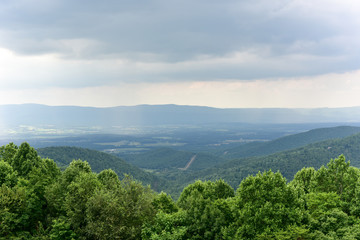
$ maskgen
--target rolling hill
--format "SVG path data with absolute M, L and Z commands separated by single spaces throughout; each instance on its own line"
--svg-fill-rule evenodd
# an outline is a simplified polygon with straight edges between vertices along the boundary
M 283 137 L 267 142 L 255 142 L 241 145 L 237 147 L 225 150 L 221 152 L 221 156 L 230 159 L 248 157 L 257 156 L 261 156 L 283 151 L 301 147 L 309 144 L 317 142 L 326 140 L 346 137 L 360 132 L 360 127 L 348 126 L 339 126 L 337 127 L 325 128 L 321 128 L 315 129 L 301 133 L 291 135 Z
M 230 159 L 249 157 L 262 156 L 297 148 L 313 143 L 325 140 L 340 138 L 355 134 L 360 132 L 360 127 L 342 126 L 337 127 L 327 128 L 321 128 L 312 130 L 302 133 L 290 135 L 266 142 L 255 142 L 241 145 L 235 148 L 228 149 L 217 154 L 205 153 L 199 153 L 168 148 L 159 148 L 139 154 L 129 154 L 121 156 L 128 162 L 141 168 L 157 170 L 182 169 L 194 158 L 187 170 L 194 170 L 194 171 L 208 168 L 227 161 Z
M 124 157 L 126 161 L 141 168 L 160 170 L 169 169 L 174 168 L 182 170 L 188 170 L 186 169 L 195 170 L 204 169 L 215 165 L 223 161 L 223 159 L 214 155 L 203 153 L 196 153 L 185 151 L 181 151 L 169 148 L 159 148 L 140 154 L 126 155 L 128 156 Z M 188 166 L 188 168 L 185 167 Z
M 328 163 L 330 159 L 335 158 L 342 154 L 350 161 L 352 166 L 360 167 L 360 134 L 357 134 L 339 139 L 334 139 L 310 144 L 303 147 L 271 154 L 270 155 L 236 159 L 196 172 L 190 172 L 185 175 L 178 175 L 178 179 L 177 182 L 181 185 L 177 187 L 180 189 L 187 184 L 197 179 L 208 180 L 213 180 L 221 178 L 230 184 L 235 188 L 237 188 L 243 178 L 258 173 L 259 171 L 263 171 L 271 169 L 274 171 L 280 171 L 288 180 L 292 179 L 295 173 L 304 167 L 311 167 L 318 168 Z
M 104 169 L 111 168 L 121 177 L 124 173 L 129 174 L 146 184 L 150 184 L 154 190 L 165 190 L 174 196 L 181 191 L 184 186 L 197 179 L 208 180 L 223 179 L 236 188 L 243 178 L 251 174 L 270 169 L 274 171 L 280 171 L 289 181 L 302 167 L 311 166 L 317 168 L 343 153 L 353 166 L 360 167 L 360 128 L 356 127 L 342 126 L 340 127 L 315 129 L 303 133 L 291 135 L 263 143 L 246 144 L 232 150 L 231 154 L 235 155 L 239 153 L 250 157 L 242 157 L 234 159 L 227 159 L 209 154 L 177 150 L 169 148 L 159 148 L 140 154 L 130 154 L 126 156 L 126 162 L 120 158 L 103 152 L 74 147 L 50 147 L 38 149 L 39 155 L 53 159 L 61 166 L 66 166 L 74 159 L 80 159 L 88 161 L 96 173 Z M 157 175 L 142 170 L 137 167 L 156 171 Z M 186 170 L 185 167 L 193 160 Z
M 99 172 L 105 169 L 111 168 L 117 173 L 120 178 L 125 174 L 131 175 L 135 179 L 140 181 L 144 184 L 150 184 L 153 189 L 157 191 L 162 189 L 165 184 L 164 180 L 150 173 L 144 171 L 135 166 L 131 165 L 120 158 L 112 155 L 94 150 L 87 149 L 75 147 L 47 147 L 36 149 L 39 155 L 44 158 L 49 158 L 54 160 L 60 167 L 64 167 L 68 165 L 72 160 L 82 159 L 80 160 L 86 161 L 90 164 L 94 172 Z

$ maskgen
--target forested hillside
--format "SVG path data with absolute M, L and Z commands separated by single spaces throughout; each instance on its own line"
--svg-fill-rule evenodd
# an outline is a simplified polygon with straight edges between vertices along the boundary
M 175 150 L 170 148 L 161 148 L 145 152 L 147 153 L 139 154 L 127 155 L 126 158 L 128 162 L 142 168 L 158 170 L 168 169 L 175 168 L 180 169 L 184 169 L 191 160 L 193 157 L 194 159 L 190 164 L 188 169 L 195 170 L 204 169 L 215 165 L 221 162 L 223 159 L 214 155 L 203 153 L 196 153 L 184 151 Z
M 45 148 L 41 148 L 37 150 L 40 156 L 44 158 L 48 158 L 52 159 L 61 167 L 66 167 L 74 160 L 80 159 L 89 163 L 92 167 L 93 171 L 98 173 L 106 169 L 113 169 L 121 178 L 125 174 L 131 175 L 136 179 L 146 184 L 150 184 L 155 190 L 159 190 L 163 188 L 165 184 L 164 180 L 150 173 L 144 171 L 126 162 L 120 158 L 109 154 L 93 150 L 75 147 L 47 147 Z
M 279 171 L 289 180 L 291 180 L 297 171 L 304 167 L 313 167 L 318 168 L 326 163 L 329 159 L 334 158 L 342 154 L 344 154 L 353 166 L 360 167 L 360 134 L 356 134 L 351 136 L 340 139 L 329 140 L 311 144 L 295 149 L 264 156 L 256 157 L 235 159 L 201 171 L 183 176 L 183 179 L 178 181 L 185 184 L 194 180 L 194 179 L 213 180 L 221 178 L 228 182 L 232 187 L 237 187 L 241 181 L 243 179 L 249 175 L 255 174 L 260 171 L 264 171 L 270 169 L 274 171 Z
M 163 173 L 164 171 L 173 174 L 176 169 L 185 169 L 192 171 L 202 170 L 222 163 L 232 159 L 257 156 L 263 156 L 282 151 L 298 148 L 313 143 L 325 140 L 341 138 L 360 132 L 360 127 L 341 126 L 340 127 L 320 128 L 297 134 L 293 134 L 270 141 L 254 142 L 240 145 L 234 148 L 225 149 L 226 144 L 219 144 L 209 143 L 198 146 L 196 150 L 190 150 L 192 145 L 196 145 L 196 141 L 185 144 L 190 146 L 175 147 L 176 149 L 168 147 L 157 148 L 136 154 L 132 153 L 128 154 L 119 154 L 123 159 L 129 163 L 144 169 L 148 169 L 159 173 L 166 177 L 167 173 Z M 236 137 L 237 131 L 232 129 L 234 135 L 230 141 L 233 146 L 233 141 L 237 141 L 239 136 Z M 210 135 L 207 138 L 215 137 Z M 259 133 L 257 137 L 261 138 Z M 250 135 L 250 132 L 245 133 Z
M 40 156 L 52 158 L 61 167 L 66 167 L 73 159 L 81 159 L 89 162 L 96 173 L 108 168 L 112 169 L 121 177 L 124 173 L 132 175 L 136 179 L 151 185 L 153 189 L 158 191 L 163 190 L 178 198 L 183 187 L 197 179 L 208 180 L 216 180 L 220 178 L 226 180 L 233 188 L 237 188 L 242 179 L 251 174 L 270 169 L 275 171 L 279 170 L 290 181 L 295 173 L 303 167 L 312 166 L 317 168 L 324 164 L 330 159 L 344 153 L 354 166 L 360 167 L 360 133 L 344 138 L 340 137 L 350 135 L 360 129 L 356 127 L 336 127 L 334 128 L 325 128 L 312 130 L 307 132 L 288 136 L 265 143 L 261 143 L 264 148 L 263 152 L 260 148 L 254 148 L 259 155 L 263 154 L 267 151 L 276 151 L 280 149 L 285 149 L 322 139 L 334 138 L 338 134 L 339 138 L 315 143 L 301 147 L 268 155 L 227 160 L 221 157 L 210 154 L 181 151 L 168 148 L 160 148 L 140 154 L 127 155 L 127 163 L 121 159 L 112 155 L 92 150 L 72 147 L 56 147 L 42 148 L 38 150 Z M 152 173 L 144 171 L 132 165 L 152 171 Z
M 196 181 L 186 186 L 176 202 L 166 193 L 157 193 L 127 176 L 120 180 L 113 170 L 104 170 L 98 173 L 93 172 L 88 162 L 74 160 L 62 172 L 53 160 L 39 157 L 35 149 L 24 143 L 19 146 L 12 144 L 0 147 L 0 239 L 122 239 L 172 239 L 176 240 L 197 239 L 292 239 L 296 240 L 315 239 L 360 239 L 360 169 L 352 167 L 342 154 L 317 170 L 311 167 L 303 168 L 296 173 L 292 181 L 287 182 L 280 172 L 266 171 L 249 176 L 242 180 L 236 191 L 223 180 L 211 181 Z M 347 138 L 349 144 L 354 138 Z
M 301 147 L 309 144 L 331 139 L 343 138 L 360 132 L 360 127 L 346 126 L 338 126 L 340 127 L 322 128 L 314 129 L 309 131 L 297 134 L 294 134 L 276 139 L 268 142 L 257 142 L 240 145 L 240 146 L 222 151 L 221 154 L 224 157 L 230 159 L 247 157 L 267 155 L 270 154 L 283 151 Z

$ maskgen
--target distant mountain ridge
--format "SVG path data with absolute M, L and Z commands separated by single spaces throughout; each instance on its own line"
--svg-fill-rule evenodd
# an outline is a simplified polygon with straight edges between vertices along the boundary
M 197 124 L 223 122 L 228 123 L 234 122 L 251 123 L 299 123 L 322 122 L 360 122 L 360 107 L 338 108 L 295 109 L 285 108 L 249 108 L 225 109 L 196 106 L 170 105 L 150 105 L 124 106 L 103 108 L 68 106 L 51 106 L 35 104 L 24 104 L 20 105 L 0 105 L 0 114 L 2 127 L 18 125 L 52 125 L 64 127 L 84 126 L 82 127 L 95 126 L 147 125 L 176 124 Z

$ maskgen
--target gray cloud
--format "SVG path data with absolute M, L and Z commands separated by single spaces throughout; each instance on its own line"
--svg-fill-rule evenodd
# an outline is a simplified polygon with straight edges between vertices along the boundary
M 322 74 L 332 72 L 342 72 L 357 69 L 360 58 L 360 35 L 357 31 L 360 23 L 356 9 L 360 9 L 360 4 L 351 5 L 352 1 L 319 1 L 306 3 L 302 1 L 274 1 L 258 0 L 254 1 L 176 0 L 153 0 L 149 1 L 117 0 L 102 1 L 86 0 L 78 1 L 62 0 L 46 1 L 34 0 L 30 1 L 8 0 L 0 4 L 0 47 L 7 48 L 21 55 L 58 54 L 63 60 L 96 61 L 89 67 L 84 67 L 83 71 L 75 75 L 84 86 L 87 82 L 109 83 L 119 81 L 213 80 L 271 78 Z M 106 67 L 103 62 L 118 59 L 129 62 L 116 70 L 116 64 Z M 230 56 L 242 53 L 251 58 L 238 61 Z M 148 69 L 153 62 L 158 68 Z M 97 73 L 104 74 L 101 82 Z M 71 84 L 64 80 L 60 86 Z

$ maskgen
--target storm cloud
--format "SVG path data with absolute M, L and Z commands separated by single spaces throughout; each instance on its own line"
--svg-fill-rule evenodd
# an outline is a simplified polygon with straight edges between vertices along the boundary
M 321 102 L 321 106 L 331 105 L 346 106 L 360 104 L 356 97 L 341 98 L 345 93 L 349 96 L 356 96 L 355 90 L 360 87 L 358 83 L 360 55 L 360 2 L 347 0 L 320 0 L 314 1 L 292 0 L 245 0 L 241 1 L 189 0 L 110 0 L 106 1 L 82 0 L 77 1 L 63 0 L 2 0 L 0 6 L 0 86 L 2 103 L 16 103 L 29 102 L 60 104 L 74 104 L 103 106 L 147 103 L 210 104 L 221 107 L 250 106 L 319 106 L 313 103 Z M 344 100 L 334 103 L 327 95 L 337 96 Z M 91 96 L 97 92 L 101 92 L 98 99 Z M 160 87 L 168 92 L 160 95 Z M 296 101 L 291 102 L 291 96 L 297 96 Z M 89 97 L 75 97 L 76 93 Z M 274 91 L 279 100 L 274 102 Z M 316 96 L 322 96 L 322 101 L 317 100 Z M 342 84 L 352 89 L 343 89 Z M 211 100 L 217 94 L 216 101 Z M 310 91 L 314 96 L 309 97 Z
M 0 47 L 25 56 L 50 55 L 65 64 L 58 71 L 74 73 L 78 85 L 95 85 L 110 84 L 114 82 L 195 81 L 269 79 L 345 72 L 357 69 L 360 56 L 360 23 L 358 15 L 360 11 L 360 4 L 355 1 L 267 1 L 263 0 L 249 1 L 182 0 L 120 1 L 43 1 L 39 0 L 23 1 L 2 1 L 0 8 Z M 74 86 L 71 75 L 64 77 L 59 86 Z

